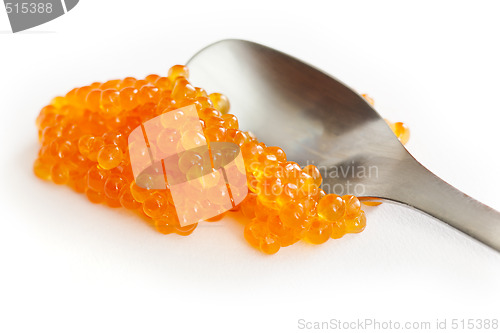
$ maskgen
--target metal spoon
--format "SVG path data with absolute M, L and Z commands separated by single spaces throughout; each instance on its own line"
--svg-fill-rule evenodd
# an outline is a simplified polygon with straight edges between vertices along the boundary
M 202 49 L 189 60 L 192 82 L 210 91 L 222 92 L 229 97 L 232 111 L 238 116 L 241 125 L 252 132 L 269 146 L 277 145 L 283 148 L 287 154 L 287 158 L 302 165 L 315 164 L 323 175 L 323 188 L 327 193 L 350 194 L 370 200 L 396 202 L 415 208 L 444 222 L 499 251 L 500 247 L 500 213 L 468 196 L 437 177 L 415 160 L 399 141 L 379 114 L 359 95 L 338 80 L 290 56 L 262 45 L 242 40 L 223 40 Z

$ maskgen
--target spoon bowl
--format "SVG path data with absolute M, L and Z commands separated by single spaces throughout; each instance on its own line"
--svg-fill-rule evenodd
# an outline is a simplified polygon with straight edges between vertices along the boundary
M 364 200 L 388 201 L 406 205 L 428 214 L 450 225 L 495 249 L 500 252 L 500 213 L 466 195 L 437 177 L 415 160 L 399 141 L 384 120 L 365 99 L 337 79 L 299 60 L 274 49 L 256 43 L 240 40 L 224 40 L 208 46 L 200 51 L 188 61 L 192 82 L 210 91 L 220 91 L 229 97 L 232 112 L 238 116 L 241 127 L 252 132 L 269 146 L 280 146 L 285 150 L 288 159 L 302 165 L 315 164 L 323 176 L 322 188 L 328 193 L 356 195 Z

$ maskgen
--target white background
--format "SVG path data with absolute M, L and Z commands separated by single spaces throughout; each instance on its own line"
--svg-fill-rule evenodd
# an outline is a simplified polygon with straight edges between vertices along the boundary
M 387 204 L 367 210 L 368 226 L 364 232 L 318 246 L 299 244 L 281 250 L 276 256 L 264 256 L 248 246 L 243 238 L 243 226 L 232 218 L 226 218 L 219 224 L 201 227 L 190 237 L 160 235 L 133 215 L 91 203 L 68 188 L 40 181 L 31 172 L 39 145 L 34 121 L 40 109 L 53 97 L 90 82 L 130 76 L 142 77 L 151 73 L 165 74 L 171 65 L 184 62 L 199 49 L 212 42 L 226 38 L 244 38 L 280 49 L 327 71 L 359 91 L 374 96 L 379 113 L 393 121 L 405 121 L 413 131 L 408 148 L 415 157 L 443 179 L 490 206 L 500 210 L 499 106 L 500 82 L 499 3 L 494 1 L 413 1 L 342 1 L 109 1 L 83 0 L 69 13 L 53 21 L 22 33 L 11 34 L 5 10 L 0 9 L 0 110 L 1 120 L 0 251 L 0 332 L 183 332 L 198 331 L 299 332 L 297 320 L 320 321 L 371 318 L 381 321 L 429 321 L 459 319 L 500 319 L 500 255 L 437 221 L 408 209 Z

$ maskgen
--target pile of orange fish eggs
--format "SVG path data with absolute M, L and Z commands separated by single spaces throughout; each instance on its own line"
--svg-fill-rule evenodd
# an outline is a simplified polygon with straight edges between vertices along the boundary
M 77 192 L 84 193 L 91 202 L 105 204 L 111 207 L 122 207 L 140 214 L 161 233 L 170 234 L 188 235 L 196 229 L 197 223 L 182 227 L 179 222 L 169 189 L 164 190 L 141 188 L 134 182 L 127 142 L 130 132 L 149 119 L 188 105 L 195 105 L 207 141 L 232 142 L 240 147 L 245 163 L 249 192 L 245 200 L 233 210 L 240 210 L 247 219 L 243 235 L 251 245 L 267 254 L 274 254 L 282 247 L 290 245 L 302 240 L 315 244 L 321 244 L 332 238 L 337 239 L 348 233 L 359 233 L 366 227 L 366 218 L 358 198 L 348 195 L 341 197 L 334 194 L 326 194 L 320 187 L 322 180 L 319 170 L 311 164 L 302 168 L 296 163 L 287 160 L 285 152 L 280 147 L 269 147 L 258 141 L 252 133 L 240 130 L 237 117 L 229 113 L 230 106 L 227 97 L 218 93 L 208 94 L 204 89 L 192 86 L 188 80 L 189 72 L 186 66 L 177 65 L 170 68 L 167 78 L 152 74 L 143 79 L 128 77 L 122 80 L 111 80 L 104 83 L 97 82 L 70 91 L 64 96 L 57 97 L 42 109 L 36 121 L 41 147 L 34 165 L 34 172 L 39 178 L 70 186 Z M 403 144 L 408 140 L 409 132 L 403 123 L 388 123 Z M 167 144 L 172 137 L 156 138 Z M 211 221 L 219 220 L 223 214 L 216 217 Z M 195 164 L 195 160 L 182 162 Z

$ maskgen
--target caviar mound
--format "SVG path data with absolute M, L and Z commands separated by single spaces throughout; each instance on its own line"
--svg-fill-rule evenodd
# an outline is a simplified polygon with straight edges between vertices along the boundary
M 34 173 L 38 178 L 69 186 L 77 192 L 85 194 L 91 203 L 101 203 L 114 208 L 122 207 L 135 212 L 162 234 L 190 235 L 196 228 L 196 224 L 181 227 L 168 184 L 164 190 L 147 185 L 155 182 L 151 179 L 134 179 L 131 164 L 128 137 L 132 131 L 148 120 L 183 107 L 195 105 L 206 142 L 231 142 L 239 146 L 244 160 L 244 171 L 247 177 L 248 194 L 244 200 L 232 210 L 240 210 L 248 220 L 244 229 L 244 237 L 251 245 L 267 254 L 277 253 L 281 247 L 290 246 L 300 240 L 319 245 L 330 239 L 337 239 L 348 233 L 359 233 L 365 228 L 366 219 L 358 198 L 351 196 L 340 197 L 333 194 L 327 194 L 320 188 L 322 180 L 318 169 L 313 164 L 302 168 L 296 163 L 287 160 L 285 151 L 278 147 L 269 147 L 259 141 L 251 132 L 240 130 L 237 117 L 229 113 L 230 105 L 228 98 L 220 93 L 208 94 L 204 89 L 190 85 L 188 67 L 177 65 L 170 68 L 167 76 L 149 75 L 143 79 L 128 77 L 121 80 L 111 80 L 103 83 L 97 82 L 71 90 L 64 96 L 57 97 L 41 110 L 36 120 L 41 147 L 34 163 Z M 154 139 L 159 148 L 168 147 L 175 139 L 185 143 L 199 140 L 199 134 L 162 131 Z M 192 173 L 200 169 L 200 156 L 195 153 L 185 155 L 178 162 L 178 168 Z M 396 125 L 397 130 L 402 141 L 407 138 L 405 126 Z M 213 162 L 225 158 L 214 153 Z M 204 179 L 200 186 L 206 186 L 212 180 Z M 216 221 L 223 217 L 224 213 L 209 220 Z M 196 202 L 202 207 L 210 202 Z

